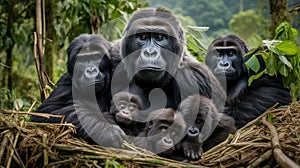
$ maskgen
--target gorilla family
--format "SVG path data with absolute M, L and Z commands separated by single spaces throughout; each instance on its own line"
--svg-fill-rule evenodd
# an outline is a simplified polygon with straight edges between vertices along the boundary
M 288 93 L 276 79 L 267 76 L 247 87 L 249 73 L 245 67 L 243 56 L 248 50 L 244 42 L 236 36 L 229 36 L 216 39 L 209 48 L 205 64 L 199 62 L 188 53 L 185 44 L 184 31 L 176 17 L 170 11 L 160 8 L 144 8 L 133 13 L 125 29 L 124 37 L 113 44 L 98 35 L 80 35 L 73 40 L 68 48 L 68 60 L 67 64 L 68 72 L 61 77 L 56 88 L 36 111 L 46 113 L 64 115 L 64 121 L 74 124 L 77 128 L 77 135 L 89 142 L 111 147 L 120 147 L 124 140 L 128 141 L 166 157 L 179 160 L 196 160 L 200 158 L 202 153 L 226 139 L 229 133 L 235 133 L 236 127 L 240 127 L 256 117 L 269 107 L 278 102 L 282 104 L 288 103 Z M 46 118 L 33 116 L 31 121 L 42 122 L 62 122 L 57 118 Z M 226 81 L 225 86 L 220 74 L 225 73 Z
M 260 115 L 268 109 L 278 103 L 281 105 L 286 105 L 290 103 L 291 99 L 289 90 L 284 88 L 281 77 L 280 75 L 274 76 L 264 75 L 255 81 L 248 87 L 248 82 L 249 76 L 255 74 L 255 72 L 246 69 L 245 63 L 251 56 L 257 56 L 260 64 L 260 69 L 257 73 L 259 73 L 266 67 L 261 55 L 254 55 L 258 50 L 250 55 L 244 56 L 249 50 L 246 44 L 242 39 L 235 35 L 226 35 L 217 38 L 211 43 L 208 49 L 205 62 L 211 69 L 216 76 L 219 77 L 225 74 L 226 79 L 226 83 L 223 85 L 227 91 L 226 105 L 224 113 L 234 118 L 236 123 L 236 127 L 239 128 L 243 126 Z

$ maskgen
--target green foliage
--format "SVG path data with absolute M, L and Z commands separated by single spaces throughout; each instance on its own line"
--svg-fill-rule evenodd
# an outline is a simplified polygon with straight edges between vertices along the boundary
M 186 26 L 188 27 L 185 27 L 187 31 L 186 33 L 187 39 L 187 48 L 191 53 L 192 55 L 196 57 L 198 61 L 203 62 L 204 62 L 206 52 L 209 45 L 209 41 L 204 32 L 208 30 L 208 27 Z
M 286 22 L 281 23 L 276 29 L 276 34 L 274 40 L 268 41 L 266 40 L 259 42 L 267 48 L 254 54 L 254 56 L 246 62 L 246 67 L 256 72 L 257 72 L 260 67 L 259 63 L 255 55 L 261 55 L 266 65 L 266 67 L 263 72 L 254 75 L 249 78 L 249 85 L 254 80 L 258 78 L 264 74 L 264 73 L 272 76 L 280 74 L 282 76 L 284 87 L 291 89 L 291 93 L 293 100 L 300 99 L 300 48 L 296 44 L 297 31 L 293 28 Z
M 241 37 L 246 40 L 247 39 L 253 34 L 254 34 L 260 25 L 259 24 L 259 19 L 254 10 L 246 10 L 248 11 L 241 12 L 237 14 L 233 15 L 233 16 L 229 23 L 229 27 L 232 31 L 236 33 Z
M 0 74 L 0 108 L 21 109 L 14 105 L 15 100 L 22 100 L 23 103 L 22 110 L 28 109 L 33 101 L 39 101 L 38 81 L 33 57 L 33 36 L 32 34 L 35 30 L 35 16 L 36 0 L 1 0 L 0 3 Z M 147 6 L 144 0 L 70 0 L 53 0 L 56 4 L 55 15 L 54 27 L 57 38 L 52 42 L 56 47 L 58 51 L 54 54 L 58 56 L 54 61 L 55 63 L 54 76 L 55 83 L 61 75 L 66 72 L 66 68 L 65 63 L 67 59 L 66 54 L 66 49 L 70 41 L 76 36 L 83 33 L 99 33 L 103 26 L 114 19 L 131 14 L 132 12 L 141 7 Z M 7 48 L 13 48 L 12 55 L 12 66 L 6 66 Z M 12 90 L 7 89 L 8 74 L 2 74 L 5 69 L 11 70 Z M 119 38 L 124 26 L 114 26 L 120 33 L 102 33 L 115 36 L 108 40 Z M 52 8 L 48 6 L 45 8 Z
M 123 36 L 123 31 L 129 19 L 129 18 L 128 14 L 124 14 L 123 16 L 108 22 L 109 23 L 104 24 L 101 29 L 101 33 L 100 34 L 104 36 L 107 40 L 112 41 L 119 39 L 121 39 Z
M 148 6 L 144 1 L 136 0 L 76 0 L 67 0 L 63 1 L 59 1 L 58 4 L 57 14 L 56 32 L 61 39 L 63 43 L 65 38 L 69 37 L 70 40 L 82 33 L 99 33 L 98 30 L 104 25 L 113 20 L 121 17 L 131 13 L 141 7 Z

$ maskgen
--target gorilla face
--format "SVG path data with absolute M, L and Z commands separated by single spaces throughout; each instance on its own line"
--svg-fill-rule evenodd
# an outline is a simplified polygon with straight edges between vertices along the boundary
M 144 16 L 146 17 L 139 18 L 139 11 L 133 16 L 126 29 L 126 36 L 123 41 L 122 49 L 122 53 L 123 57 L 132 57 L 129 67 L 127 69 L 129 74 L 136 74 L 135 78 L 137 81 L 137 83 L 148 83 L 154 84 L 167 82 L 170 77 L 168 73 L 170 69 L 178 67 L 181 58 L 182 52 L 182 45 L 180 45 L 181 41 L 180 37 L 176 31 L 178 28 L 178 23 L 171 24 L 170 22 L 176 22 L 175 18 L 168 13 L 163 11 L 160 12 L 152 10 L 143 10 L 143 14 L 148 14 Z M 167 18 L 170 16 L 171 18 Z
M 245 43 L 239 39 L 238 41 L 235 36 L 228 36 L 226 37 L 222 37 L 218 38 L 210 45 L 206 58 L 206 64 L 208 65 L 215 75 L 225 74 L 228 81 L 234 81 L 238 79 L 244 71 L 243 67 L 243 55 L 248 51 L 245 47 Z
M 135 118 L 136 117 L 137 117 L 139 112 L 141 109 L 143 105 L 143 104 L 139 96 L 125 92 L 119 92 L 113 96 L 113 100 L 111 104 L 110 114 L 114 115 L 116 120 L 118 124 L 126 125 L 130 125 Z
M 69 74 L 71 74 L 73 79 L 74 85 L 77 88 L 84 90 L 89 87 L 94 88 L 95 86 L 96 91 L 105 90 L 109 85 L 111 74 L 112 65 L 109 57 L 108 50 L 110 46 L 109 42 L 108 42 L 99 36 L 93 35 L 86 35 L 84 34 L 74 39 L 70 45 L 68 49 L 68 56 L 69 56 L 67 65 Z

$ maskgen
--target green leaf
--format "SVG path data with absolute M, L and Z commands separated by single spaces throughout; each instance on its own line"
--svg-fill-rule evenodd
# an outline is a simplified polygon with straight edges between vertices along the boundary
M 298 47 L 297 46 L 294 42 L 287 40 L 285 41 L 284 41 L 276 45 L 276 49 L 277 49 L 283 52 L 287 55 L 291 56 L 295 56 L 299 51 Z
M 245 64 L 248 69 L 252 69 L 253 71 L 257 73 L 260 68 L 260 64 L 256 56 L 252 56 Z
M 288 76 L 288 71 L 285 65 L 284 65 L 282 66 L 281 66 L 279 70 L 280 74 L 281 74 L 286 77 Z
M 279 56 L 279 58 L 281 61 L 283 63 L 289 67 L 290 69 L 294 69 L 293 68 L 291 64 L 287 59 L 285 56 Z
M 253 81 L 261 77 L 264 73 L 264 71 L 261 72 L 255 75 L 250 76 L 248 80 L 248 86 L 250 86 Z
M 278 64 L 277 64 L 278 62 L 276 58 L 272 52 L 269 57 L 267 63 L 266 61 L 266 65 L 267 73 L 271 76 L 273 76 L 277 74 L 277 70 Z

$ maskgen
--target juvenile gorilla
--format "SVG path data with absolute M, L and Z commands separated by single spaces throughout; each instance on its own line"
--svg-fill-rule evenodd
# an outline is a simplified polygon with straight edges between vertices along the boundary
M 190 160 L 198 160 L 201 156 L 203 151 L 206 151 L 220 143 L 225 140 L 230 133 L 234 133 L 236 130 L 234 123 L 234 118 L 230 117 L 225 114 L 219 113 L 214 105 L 211 100 L 206 97 L 198 95 L 191 95 L 180 104 L 179 111 L 183 116 L 186 122 L 189 123 L 185 138 L 181 142 L 181 146 L 185 157 L 186 157 Z M 195 116 L 196 112 L 196 120 L 190 116 Z
M 245 62 L 254 54 L 243 57 L 248 51 L 248 49 L 244 41 L 235 35 L 227 35 L 216 38 L 210 45 L 206 57 L 206 63 L 217 77 L 221 77 L 224 73 L 226 77 L 226 85 L 227 93 L 225 113 L 234 118 L 238 129 L 243 126 L 260 115 L 268 109 L 277 103 L 280 105 L 285 105 L 291 101 L 289 90 L 283 87 L 282 80 L 280 75 L 271 77 L 272 76 L 264 75 L 255 81 L 248 87 L 248 77 L 256 73 L 246 70 Z M 258 59 L 261 66 L 258 74 L 266 67 L 261 56 L 257 56 Z
M 110 112 L 105 112 L 104 114 L 106 117 L 111 123 L 115 123 L 121 126 L 121 128 L 125 131 L 126 135 L 135 136 L 137 136 L 140 131 L 144 128 L 144 124 L 134 121 L 138 116 L 143 104 L 140 98 L 136 95 L 125 92 L 119 92 L 113 96 L 113 101 L 112 99 L 111 105 Z
M 225 94 L 219 82 L 208 68 L 207 66 L 199 62 L 188 53 L 185 47 L 184 31 L 175 17 L 171 12 L 160 8 L 145 8 L 137 11 L 133 14 L 126 27 L 125 32 L 125 37 L 113 46 L 116 50 L 120 50 L 120 54 L 123 59 L 116 70 L 112 82 L 112 93 L 117 93 L 121 91 L 126 91 L 137 95 L 141 98 L 144 105 L 141 113 L 149 114 L 152 111 L 162 108 L 171 108 L 176 110 L 181 101 L 189 95 L 197 93 L 212 98 L 219 111 L 221 111 L 225 101 Z M 160 89 L 164 94 L 151 95 L 153 89 Z M 162 104 L 164 96 L 167 104 Z
M 68 60 L 67 64 L 68 72 L 61 77 L 57 84 L 57 87 L 36 111 L 52 114 L 63 115 L 65 116 L 65 121 L 74 124 L 77 128 L 77 135 L 87 140 L 106 146 L 118 146 L 123 140 L 124 133 L 119 126 L 110 124 L 106 122 L 101 113 L 109 110 L 109 105 L 111 100 L 110 87 L 113 65 L 121 60 L 116 57 L 113 58 L 109 56 L 110 43 L 103 38 L 97 35 L 92 35 L 84 34 L 75 38 L 71 43 L 67 50 L 68 56 Z M 31 120 L 38 122 L 62 122 L 56 118 L 45 118 L 32 116 Z M 90 135 L 98 135 L 91 139 Z M 112 143 L 111 139 L 115 139 Z
M 149 120 L 144 131 L 139 134 L 140 140 L 139 137 L 135 143 L 136 146 L 145 148 L 162 156 L 170 158 L 173 158 L 175 149 L 176 151 L 176 146 L 180 141 L 186 132 L 186 124 L 183 117 L 180 113 L 176 113 L 172 108 L 168 108 L 166 109 L 159 109 L 154 111 L 150 113 Z M 142 137 L 150 138 L 147 140 L 143 139 Z

